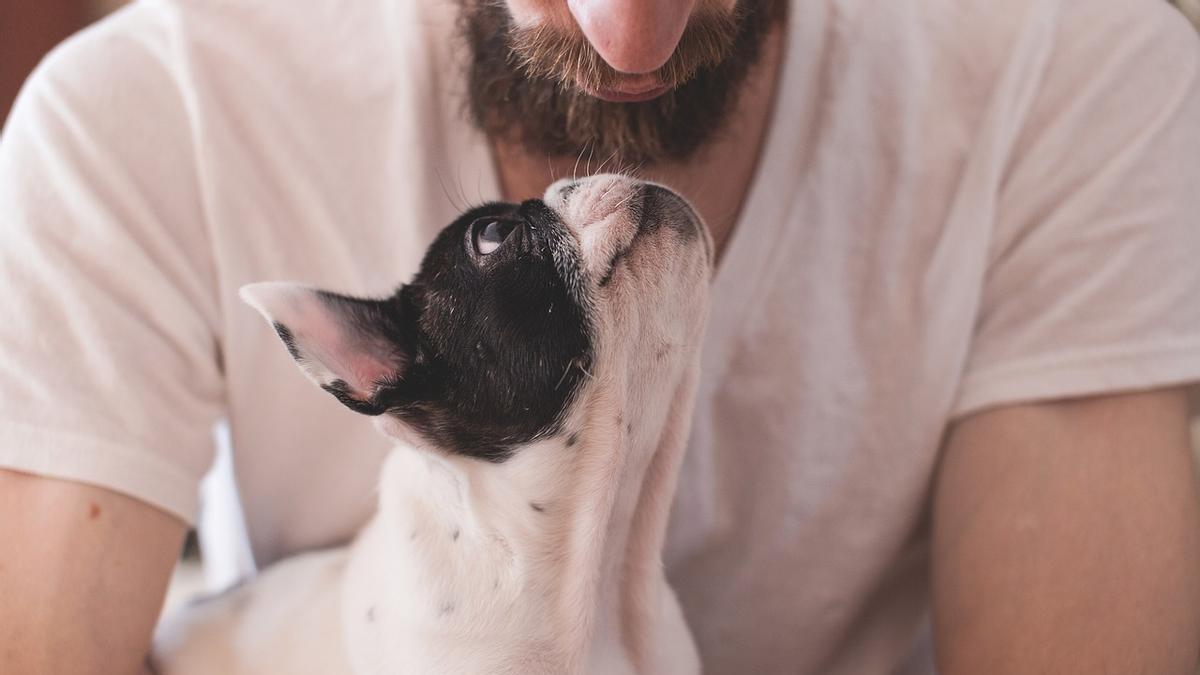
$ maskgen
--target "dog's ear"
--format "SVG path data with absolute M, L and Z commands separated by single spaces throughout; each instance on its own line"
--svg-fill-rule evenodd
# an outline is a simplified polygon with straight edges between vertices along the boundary
M 375 300 L 352 298 L 288 282 L 268 282 L 246 285 L 239 290 L 242 299 L 261 313 L 273 327 L 291 354 L 309 378 L 352 410 L 369 415 L 377 415 L 387 411 L 381 395 L 401 381 L 412 353 L 405 343 L 399 303 L 394 300 Z

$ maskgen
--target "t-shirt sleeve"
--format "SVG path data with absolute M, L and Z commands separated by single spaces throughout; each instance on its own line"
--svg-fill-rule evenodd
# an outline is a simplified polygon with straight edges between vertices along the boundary
M 136 497 L 190 522 L 197 513 L 197 486 L 213 455 L 212 428 L 222 411 L 223 390 L 216 331 L 220 317 L 214 290 L 214 272 L 193 148 L 198 144 L 177 79 L 168 32 L 148 10 L 127 10 L 58 47 L 38 68 L 21 92 L 0 139 L 0 443 L 0 467 L 98 485 Z
M 1043 48 L 1044 54 L 999 190 L 997 215 L 976 330 L 954 412 L 955 417 L 996 405 L 1180 385 L 1200 379 L 1200 41 L 1190 26 L 1168 4 L 1114 0 L 1064 0 Z

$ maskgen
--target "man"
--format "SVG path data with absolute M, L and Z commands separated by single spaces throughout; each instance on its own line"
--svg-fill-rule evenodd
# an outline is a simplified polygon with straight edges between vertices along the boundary
M 1184 386 L 1200 377 L 1200 227 L 1200 49 L 1185 22 L 1157 0 L 961 1 L 745 0 L 512 0 L 492 2 L 161 2 L 140 3 L 65 44 L 30 78 L 0 143 L 0 285 L 5 289 L 0 364 L 0 648 L 6 673 L 137 672 L 206 465 L 213 422 L 229 417 L 238 481 L 258 564 L 347 539 L 372 507 L 372 482 L 386 442 L 306 385 L 234 291 L 246 281 L 291 278 L 356 293 L 382 292 L 411 274 L 428 238 L 466 202 L 537 195 L 555 176 L 620 167 L 672 184 L 696 202 L 721 249 L 697 415 L 664 558 L 710 673 L 929 673 L 1071 673 L 1192 673 L 1200 630 L 1200 528 L 1187 439 Z

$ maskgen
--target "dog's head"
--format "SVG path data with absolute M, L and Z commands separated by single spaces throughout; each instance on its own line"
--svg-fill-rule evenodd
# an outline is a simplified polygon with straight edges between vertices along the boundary
M 666 188 L 620 176 L 604 175 L 552 184 L 542 200 L 489 204 L 470 210 L 444 229 L 431 245 L 415 278 L 385 299 L 353 298 L 292 283 L 255 283 L 242 289 L 242 297 L 265 316 L 308 377 L 354 411 L 388 418 L 384 427 L 408 442 L 489 461 L 505 461 L 520 445 L 557 433 L 602 358 L 631 363 L 630 356 L 663 355 L 676 347 L 697 343 L 705 313 L 713 247 L 703 224 L 686 201 Z

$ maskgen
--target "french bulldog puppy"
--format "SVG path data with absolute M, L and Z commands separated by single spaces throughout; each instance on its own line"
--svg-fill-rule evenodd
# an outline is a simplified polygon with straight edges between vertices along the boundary
M 398 442 L 381 469 L 379 511 L 349 547 L 290 558 L 228 593 L 191 605 L 163 623 L 150 662 L 161 675 L 250 674 L 693 675 L 701 671 L 695 647 L 660 563 L 664 532 L 691 418 L 713 255 L 708 231 L 686 201 L 666 188 L 612 174 L 552 184 L 541 200 L 488 204 L 463 214 L 433 241 L 415 278 L 386 299 L 352 298 L 291 283 L 252 283 L 241 295 L 264 315 L 308 377 L 354 411 L 375 417 L 379 428 Z

